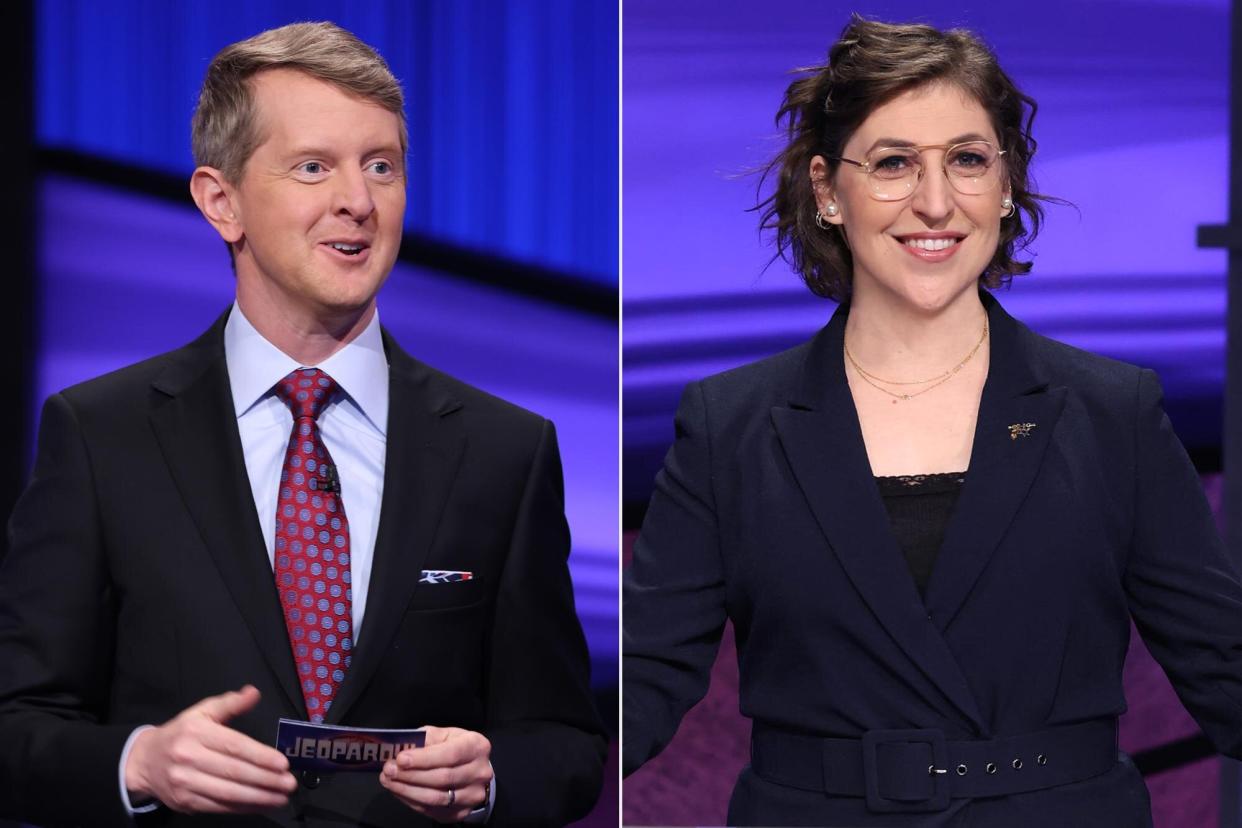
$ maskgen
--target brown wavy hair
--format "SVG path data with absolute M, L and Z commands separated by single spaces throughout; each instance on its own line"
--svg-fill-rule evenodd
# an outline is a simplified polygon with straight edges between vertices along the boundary
M 1029 273 L 1032 265 L 1014 257 L 1036 237 L 1045 215 L 1039 201 L 1061 201 L 1035 192 L 1029 166 L 1037 145 L 1030 132 L 1038 104 L 1020 90 L 1001 68 L 994 54 L 978 36 L 962 28 L 942 31 L 928 25 L 881 23 L 854 14 L 828 55 L 826 64 L 795 70 L 801 76 L 789 85 L 775 121 L 787 134 L 787 146 L 767 165 L 759 185 L 775 174 L 776 190 L 758 204 L 761 230 L 776 230 L 777 258 L 784 258 L 796 269 L 814 294 L 842 302 L 850 297 L 853 260 L 844 234 L 820 229 L 815 223 L 816 203 L 809 171 L 812 157 L 822 155 L 835 176 L 843 146 L 872 111 L 906 91 L 933 83 L 949 83 L 970 95 L 986 110 L 1002 147 L 1015 212 L 1002 222 L 997 250 L 979 282 L 990 289 L 1008 284 L 1014 275 Z

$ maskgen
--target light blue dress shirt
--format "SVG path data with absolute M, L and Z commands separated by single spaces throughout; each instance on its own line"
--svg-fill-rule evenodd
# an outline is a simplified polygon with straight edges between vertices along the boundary
M 317 421 L 322 439 L 339 472 L 341 498 L 349 524 L 353 637 L 356 644 L 365 633 L 363 626 L 383 489 L 388 408 L 388 365 L 383 349 L 378 310 L 359 336 L 317 366 L 303 366 L 266 340 L 249 322 L 235 302 L 224 332 L 226 363 L 246 467 L 270 563 L 273 558 L 280 479 L 294 415 L 272 390 L 281 379 L 300 367 L 317 367 L 331 376 L 343 392 L 320 413 Z

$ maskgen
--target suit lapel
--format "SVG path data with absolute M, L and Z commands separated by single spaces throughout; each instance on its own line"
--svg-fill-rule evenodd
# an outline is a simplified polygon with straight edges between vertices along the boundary
M 365 617 L 358 634 L 358 644 L 338 696 L 325 720 L 329 723 L 340 723 L 366 686 L 387 651 L 417 585 L 464 452 L 465 440 L 458 400 L 438 383 L 431 371 L 404 353 L 385 331 L 384 341 L 389 363 L 389 405 L 383 494 Z
M 982 727 L 981 716 L 965 679 L 939 631 L 930 622 L 889 524 L 889 519 L 873 478 L 854 404 L 843 370 L 843 338 L 847 310 L 842 307 L 811 345 L 799 391 L 789 407 L 774 407 L 771 416 L 786 456 L 814 516 L 851 581 L 880 622 L 907 655 L 969 720 Z
M 268 664 L 295 710 L 306 714 L 283 617 L 251 491 L 232 402 L 222 339 L 227 312 L 204 336 L 178 353 L 176 360 L 154 382 L 155 391 L 168 398 L 154 408 L 150 420 L 173 479 L 224 582 Z
M 945 630 L 962 606 L 995 551 L 1034 482 L 1064 404 L 1065 388 L 1050 388 L 1027 344 L 1030 334 L 985 293 L 991 331 L 990 367 L 979 411 L 969 471 L 952 516 L 928 586 L 926 606 L 938 630 Z

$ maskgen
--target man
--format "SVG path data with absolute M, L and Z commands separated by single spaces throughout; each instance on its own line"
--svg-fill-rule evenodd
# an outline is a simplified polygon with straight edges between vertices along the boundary
M 405 200 L 406 129 L 400 88 L 377 53 L 339 27 L 325 23 L 284 26 L 225 48 L 210 65 L 194 118 L 193 200 L 230 248 L 237 280 L 236 303 L 211 329 L 189 346 L 53 395 L 43 409 L 36 471 L 10 522 L 10 548 L 0 578 L 0 813 L 44 824 L 130 825 L 131 820 L 197 824 L 214 820 L 249 825 L 411 825 L 422 815 L 437 822 L 562 823 L 584 814 L 598 796 L 605 743 L 588 690 L 585 645 L 573 608 L 558 452 L 551 424 L 410 359 L 379 327 L 375 298 L 398 254 Z M 270 746 L 280 717 L 362 727 L 427 727 L 427 746 L 404 751 L 378 774 L 291 774 L 287 758 Z

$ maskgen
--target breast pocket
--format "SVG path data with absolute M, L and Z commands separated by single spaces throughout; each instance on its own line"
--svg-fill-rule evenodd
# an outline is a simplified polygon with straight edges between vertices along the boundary
M 423 579 L 416 585 L 407 612 L 436 611 L 465 608 L 485 603 L 489 595 L 486 580 L 478 575 L 462 580 L 426 580 L 426 574 Z

